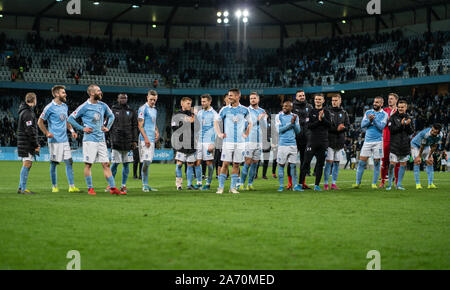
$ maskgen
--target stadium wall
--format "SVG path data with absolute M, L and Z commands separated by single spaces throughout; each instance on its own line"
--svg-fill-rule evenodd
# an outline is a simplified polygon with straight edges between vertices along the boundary
M 423 77 L 399 79 L 375 81 L 369 82 L 358 82 L 326 86 L 304 87 L 305 93 L 346 91 L 391 87 L 395 87 L 430 84 L 445 83 L 450 83 L 450 74 L 439 75 Z M 212 95 L 221 96 L 228 91 L 225 89 L 212 89 L 206 88 L 184 89 L 161 88 L 157 88 L 159 95 L 200 95 L 206 92 Z M 46 83 L 14 82 L 0 82 L 0 88 L 22 89 L 33 90 L 50 90 L 54 84 Z M 147 94 L 149 88 L 145 87 L 101 86 L 103 92 L 112 93 L 120 92 L 134 94 Z M 293 94 L 300 88 L 272 88 L 256 89 L 259 94 L 264 95 Z M 86 91 L 88 85 L 82 85 L 64 84 L 69 91 Z M 255 91 L 255 89 L 241 89 L 242 95 L 248 95 L 251 91 Z
M 9 161 L 19 161 L 22 159 L 18 155 L 17 151 L 17 147 L 0 147 L 0 160 Z M 169 161 L 173 160 L 174 156 L 172 149 L 155 149 L 153 161 Z M 50 157 L 48 147 L 43 147 L 40 151 L 40 155 L 36 157 L 36 161 L 49 161 Z M 82 148 L 72 149 L 72 158 L 74 162 L 83 162 L 83 157 Z M 108 149 L 108 154 L 111 159 L 111 149 Z

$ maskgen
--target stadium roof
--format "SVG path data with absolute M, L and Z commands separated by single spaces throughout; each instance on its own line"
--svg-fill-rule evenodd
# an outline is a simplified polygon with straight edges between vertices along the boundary
M 217 11 L 223 11 L 228 10 L 232 19 L 237 8 L 249 10 L 249 25 L 285 25 L 305 23 L 336 22 L 345 19 L 351 19 L 367 17 L 366 6 L 369 0 L 306 0 L 294 1 L 272 0 L 232 0 L 228 1 L 222 0 L 128 0 L 98 0 L 99 4 L 94 6 L 94 0 L 81 0 L 81 15 L 68 15 L 66 11 L 66 5 L 69 0 L 0 0 L 0 10 L 3 15 L 46 17 L 65 19 L 79 19 L 101 21 L 112 23 L 116 22 L 167 25 L 213 26 L 217 25 Z M 381 0 L 382 15 L 388 15 L 436 5 L 445 5 L 449 1 L 441 0 L 405 0 L 387 1 Z M 431 13 L 438 18 L 437 14 L 431 9 Z M 133 8 L 132 5 L 136 5 L 140 7 Z M 234 22 L 230 20 L 230 24 Z

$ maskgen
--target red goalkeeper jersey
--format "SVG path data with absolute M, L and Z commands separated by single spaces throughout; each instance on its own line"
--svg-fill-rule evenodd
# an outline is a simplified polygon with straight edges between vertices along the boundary
M 383 142 L 385 143 L 389 143 L 390 141 L 390 133 L 388 125 L 389 121 L 383 131 Z M 388 117 L 390 118 L 390 117 L 397 109 L 392 110 L 390 107 L 387 107 L 383 108 L 383 110 L 388 113 Z

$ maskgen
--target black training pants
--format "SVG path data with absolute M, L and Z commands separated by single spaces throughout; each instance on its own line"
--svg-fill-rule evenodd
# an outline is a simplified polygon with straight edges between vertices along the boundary
M 315 185 L 319 185 L 323 172 L 323 168 L 325 160 L 326 151 L 328 146 L 327 144 L 309 144 L 306 148 L 305 155 L 305 159 L 301 166 L 300 175 L 300 181 L 304 181 L 306 174 L 310 169 L 310 165 L 311 161 L 314 156 L 316 157 L 315 176 Z

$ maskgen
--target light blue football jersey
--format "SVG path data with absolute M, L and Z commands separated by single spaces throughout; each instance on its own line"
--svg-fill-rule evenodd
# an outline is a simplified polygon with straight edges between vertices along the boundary
M 253 125 L 250 131 L 249 135 L 246 140 L 247 143 L 262 143 L 262 131 L 261 124 L 265 124 L 264 128 L 265 127 L 267 126 L 266 121 L 266 117 L 260 119 L 262 120 L 258 121 L 258 116 L 263 113 L 265 113 L 265 110 L 259 107 L 256 108 L 256 109 L 251 106 L 249 107 L 248 108 L 250 113 L 250 117 Z
M 296 135 L 300 133 L 301 130 L 299 122 L 299 118 L 297 117 L 294 124 L 291 123 L 292 119 L 294 115 L 293 113 L 287 114 L 281 112 L 275 116 L 275 123 L 276 129 L 278 133 L 278 146 L 296 146 Z
M 99 101 L 96 103 L 91 103 L 89 99 L 78 107 L 69 117 L 68 121 L 72 126 L 78 130 L 82 131 L 85 126 L 93 129 L 93 133 L 84 133 L 83 142 L 105 142 L 105 133 L 100 129 L 104 126 L 109 129 L 110 129 L 115 118 L 113 113 L 106 103 Z M 84 127 L 75 120 L 80 117 L 83 123 Z M 105 115 L 108 119 L 108 124 L 104 125 L 104 121 Z
M 234 107 L 230 105 L 223 107 L 220 111 L 217 116 L 216 121 L 223 121 L 224 123 L 225 132 L 226 136 L 223 141 L 225 143 L 245 143 L 245 139 L 242 135 L 245 133 L 246 123 L 251 124 L 250 112 L 248 108 L 239 104 L 238 106 Z
M 386 126 L 389 117 L 388 113 L 383 110 L 377 112 L 372 109 L 366 111 L 363 118 L 361 122 L 361 128 L 367 128 L 365 133 L 365 137 L 364 142 L 369 142 L 367 143 L 383 141 L 383 131 Z M 368 119 L 368 115 L 372 115 L 374 113 L 375 117 L 372 122 Z
M 197 118 L 199 122 L 200 130 L 199 143 L 203 143 L 214 144 L 216 137 L 215 131 L 214 128 L 214 120 L 217 119 L 217 113 L 211 106 L 210 109 L 209 109 L 205 111 L 204 109 L 200 110 L 197 114 Z
M 150 142 L 155 142 L 156 123 L 157 117 L 157 112 L 156 107 L 151 107 L 146 103 L 140 107 L 138 111 L 138 119 L 143 119 L 144 121 L 143 127 L 146 135 Z M 144 138 L 140 132 L 139 137 L 140 141 L 144 141 Z
M 54 101 L 50 102 L 44 109 L 40 116 L 41 119 L 47 121 L 48 125 L 48 131 L 55 136 L 52 138 L 48 138 L 48 143 L 63 143 L 68 142 L 67 131 L 68 107 L 64 102 L 59 105 Z
M 423 145 L 425 146 L 423 147 L 432 146 L 441 142 L 443 135 L 442 131 L 436 136 L 432 136 L 430 133 L 432 127 L 421 130 L 413 139 L 412 138 L 411 145 L 417 148 L 420 148 L 422 144 Z

